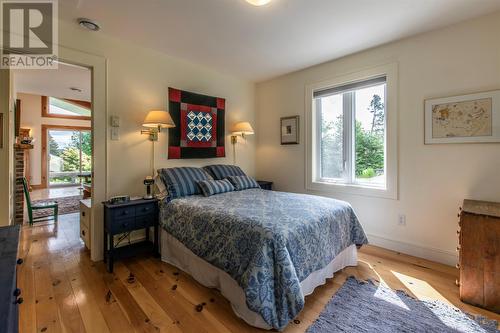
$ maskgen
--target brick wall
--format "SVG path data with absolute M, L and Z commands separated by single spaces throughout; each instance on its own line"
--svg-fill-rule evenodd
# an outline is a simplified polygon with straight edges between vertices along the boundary
M 18 149 L 20 148 L 14 150 L 15 158 L 15 177 L 16 181 L 15 192 L 15 224 L 22 224 L 24 220 L 24 195 L 22 182 L 21 180 L 24 175 L 24 159 L 25 149 Z

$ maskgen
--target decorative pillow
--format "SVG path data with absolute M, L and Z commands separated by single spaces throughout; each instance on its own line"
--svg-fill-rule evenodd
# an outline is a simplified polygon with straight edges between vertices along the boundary
M 228 176 L 227 178 L 234 186 L 236 191 L 239 191 L 247 189 L 256 188 L 260 188 L 259 184 L 257 182 L 254 178 L 247 176 Z
M 214 179 L 219 180 L 224 179 L 229 176 L 246 176 L 246 175 L 242 170 L 240 167 L 233 165 L 208 165 L 210 166 L 205 166 L 204 169 L 208 171 L 213 177 Z
M 204 169 L 193 167 L 179 167 L 175 168 L 167 168 L 158 170 L 161 179 L 167 188 L 170 198 L 172 199 L 202 193 L 197 185 L 198 181 L 205 180 L 211 180 L 213 179 Z
M 233 185 L 229 180 L 225 179 L 221 180 L 203 180 L 198 182 L 198 184 L 204 196 L 208 197 L 215 194 L 230 192 L 234 191 L 235 189 Z

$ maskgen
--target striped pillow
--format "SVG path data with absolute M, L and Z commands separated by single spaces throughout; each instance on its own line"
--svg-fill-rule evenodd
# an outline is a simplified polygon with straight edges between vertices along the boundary
M 202 193 L 197 185 L 197 182 L 203 180 L 212 180 L 212 178 L 206 171 L 201 168 L 189 167 L 180 167 L 176 168 L 167 168 L 158 170 L 161 179 L 167 188 L 168 189 L 169 197 L 172 199 Z
M 208 197 L 215 194 L 230 192 L 234 191 L 235 189 L 231 182 L 226 179 L 222 179 L 224 180 L 203 180 L 198 182 L 198 184 L 204 196 Z
M 247 189 L 256 188 L 260 188 L 260 187 L 256 180 L 251 177 L 247 176 L 230 176 L 226 178 L 234 185 L 236 191 L 239 191 Z
M 246 175 L 242 170 L 240 167 L 233 165 L 208 165 L 210 166 L 205 166 L 204 169 L 208 171 L 214 178 L 215 179 L 219 180 L 224 179 L 229 176 L 244 176 Z

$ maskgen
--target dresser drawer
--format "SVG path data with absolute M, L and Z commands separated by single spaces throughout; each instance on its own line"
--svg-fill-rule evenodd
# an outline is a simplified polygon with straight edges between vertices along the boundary
M 131 206 L 133 207 L 127 206 L 129 207 L 125 207 L 117 208 L 113 209 L 111 213 L 114 220 L 115 219 L 123 219 L 134 218 L 135 216 L 135 209 L 136 207 Z
M 146 204 L 144 205 L 139 205 L 135 207 L 135 215 L 138 216 L 152 215 L 155 212 L 156 208 L 155 210 L 156 205 L 154 204 Z
M 131 231 L 135 229 L 135 218 L 131 217 L 133 218 L 122 218 L 114 220 L 109 227 L 110 230 L 112 234 L 117 234 L 126 232 Z

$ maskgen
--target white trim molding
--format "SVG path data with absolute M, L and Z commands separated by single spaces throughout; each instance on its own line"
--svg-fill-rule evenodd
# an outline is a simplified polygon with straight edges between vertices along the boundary
M 367 234 L 370 244 L 384 248 L 421 258 L 441 263 L 452 266 L 456 265 L 458 261 L 458 255 L 456 251 L 448 251 L 441 249 L 434 248 L 411 243 L 393 240 L 382 236 L 371 234 Z
M 306 85 L 305 92 L 305 141 L 306 145 L 305 164 L 305 190 L 318 191 L 326 194 L 343 193 L 358 195 L 371 196 L 397 200 L 398 196 L 398 78 L 398 63 L 392 63 L 367 69 L 336 77 L 330 80 Z M 317 124 L 315 110 L 313 110 L 313 96 L 314 92 L 325 88 L 339 86 L 375 78 L 383 76 L 386 77 L 386 143 L 386 188 L 370 187 L 366 185 L 331 183 L 321 182 L 317 180 L 317 151 L 315 148 L 317 145 Z

